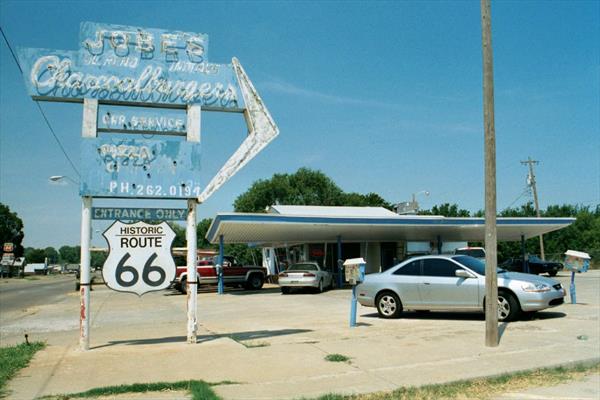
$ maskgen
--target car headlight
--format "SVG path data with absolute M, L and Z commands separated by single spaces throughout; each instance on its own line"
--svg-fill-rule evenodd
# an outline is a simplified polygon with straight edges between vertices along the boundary
M 522 289 L 527 292 L 546 292 L 551 290 L 551 287 L 543 283 L 526 283 L 522 285 Z

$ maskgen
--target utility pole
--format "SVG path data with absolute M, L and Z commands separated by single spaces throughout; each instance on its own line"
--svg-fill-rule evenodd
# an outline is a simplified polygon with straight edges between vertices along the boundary
M 491 35 L 491 19 L 490 0 L 481 0 L 482 45 L 483 55 L 483 103 L 484 125 L 485 181 L 485 249 L 486 253 L 485 276 L 485 286 L 486 290 L 485 311 L 486 327 L 485 342 L 488 347 L 498 347 L 498 311 L 497 266 L 496 191 L 496 155 L 494 107 L 493 57 Z
M 531 159 L 529 156 L 527 161 L 521 161 L 521 164 L 525 165 L 528 164 L 529 168 L 528 185 L 532 187 L 533 192 L 534 202 L 537 217 L 540 218 L 540 213 L 537 192 L 536 182 L 533 167 L 534 164 L 539 164 L 539 161 Z M 543 239 L 543 235 L 539 235 L 540 245 L 540 254 L 542 259 L 545 259 L 545 255 Z

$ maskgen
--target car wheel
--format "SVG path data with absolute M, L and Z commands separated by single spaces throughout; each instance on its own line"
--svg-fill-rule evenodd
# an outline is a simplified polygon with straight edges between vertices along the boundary
M 498 320 L 502 322 L 508 322 L 513 321 L 519 316 L 520 312 L 520 306 L 518 301 L 515 296 L 510 293 L 503 291 L 498 291 Z
M 262 276 L 258 274 L 251 274 L 245 288 L 248 290 L 257 290 L 261 289 L 264 283 L 264 280 Z
M 395 293 L 391 292 L 384 292 L 377 297 L 376 304 L 379 315 L 383 318 L 397 318 L 402 311 L 402 304 L 399 298 Z
M 185 278 L 181 279 L 181 280 L 179 289 L 182 294 L 187 294 L 187 282 L 186 278 Z
M 280 290 L 281 288 L 281 293 L 285 295 L 290 293 L 290 288 L 288 287 L 281 287 Z
M 322 293 L 324 290 L 323 280 L 321 279 L 319 282 L 317 290 L 318 290 L 318 293 Z
M 80 289 L 80 282 L 78 281 L 76 281 L 75 288 L 76 291 L 79 291 Z
M 555 277 L 557 275 L 557 271 L 551 271 L 549 272 L 548 273 L 550 277 Z

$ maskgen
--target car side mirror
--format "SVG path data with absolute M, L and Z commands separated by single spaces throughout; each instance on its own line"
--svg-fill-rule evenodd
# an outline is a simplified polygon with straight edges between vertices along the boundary
M 456 277 L 465 278 L 474 278 L 474 276 L 467 271 L 463 269 L 459 269 L 455 271 L 455 275 Z

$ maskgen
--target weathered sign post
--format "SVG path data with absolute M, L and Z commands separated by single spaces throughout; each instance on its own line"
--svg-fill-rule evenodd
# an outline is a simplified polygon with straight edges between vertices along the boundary
M 183 215 L 165 213 L 157 209 L 119 209 L 93 208 L 93 198 L 150 199 L 186 200 L 188 289 L 187 308 L 187 341 L 196 343 L 197 322 L 196 309 L 197 292 L 196 265 L 196 206 L 205 200 L 278 135 L 278 129 L 239 62 L 234 58 L 229 65 L 208 63 L 208 38 L 207 34 L 82 22 L 80 29 L 80 49 L 75 51 L 22 48 L 18 53 L 28 91 L 34 100 L 83 103 L 80 194 L 82 198 L 80 348 L 89 350 L 90 270 L 91 219 L 99 212 L 97 219 L 107 219 L 107 213 L 114 215 L 114 220 L 181 220 Z M 165 222 L 155 225 L 140 223 L 129 225 L 116 221 L 104 234 L 112 250 L 104 267 L 108 286 L 114 289 L 130 291 L 139 295 L 165 287 L 174 277 L 174 266 L 170 249 L 173 233 Z M 205 188 L 200 185 L 200 166 L 201 110 L 243 113 L 248 129 L 248 135 L 242 144 Z

